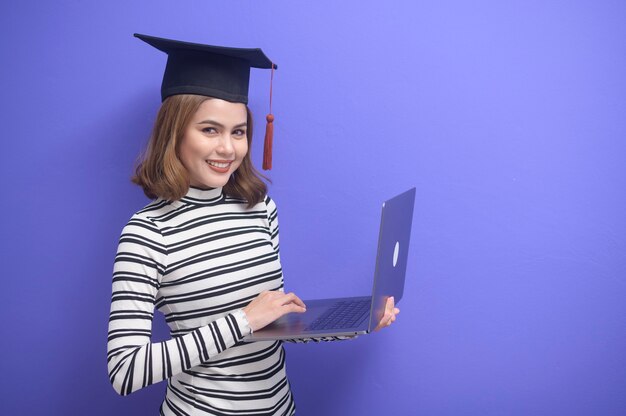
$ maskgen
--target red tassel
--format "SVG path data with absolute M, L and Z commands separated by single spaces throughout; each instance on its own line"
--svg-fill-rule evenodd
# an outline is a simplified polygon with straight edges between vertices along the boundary
M 274 117 L 272 114 L 268 114 L 266 118 L 267 121 L 266 128 L 264 146 L 263 162 L 263 166 L 262 166 L 264 170 L 271 170 L 272 166 L 272 156 L 273 134 L 273 125 Z
M 264 143 L 263 166 L 262 166 L 264 170 L 271 170 L 272 166 L 272 158 L 273 136 L 273 125 L 274 117 L 272 113 L 272 95 L 273 83 L 274 65 L 272 62 L 271 67 L 270 90 L 270 94 L 269 105 L 270 109 L 269 113 L 266 117 L 267 122 L 266 127 L 265 138 Z

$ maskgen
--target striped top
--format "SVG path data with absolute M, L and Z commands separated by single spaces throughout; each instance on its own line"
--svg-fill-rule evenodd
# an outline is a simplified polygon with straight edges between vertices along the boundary
M 168 384 L 165 398 L 160 411 L 162 415 L 214 414 L 219 415 L 293 415 L 296 409 L 285 372 L 285 354 L 280 342 L 242 342 L 242 338 L 251 331 L 242 309 L 263 290 L 283 290 L 283 279 L 279 256 L 279 233 L 276 206 L 269 196 L 249 210 L 244 201 L 223 195 L 221 188 L 203 190 L 192 187 L 181 200 L 169 202 L 159 198 L 134 215 L 122 231 L 114 266 L 108 341 L 108 373 L 114 388 L 120 395 L 126 395 L 151 384 L 167 379 Z M 172 339 L 157 343 L 151 343 L 151 325 L 155 306 L 163 313 L 172 335 Z

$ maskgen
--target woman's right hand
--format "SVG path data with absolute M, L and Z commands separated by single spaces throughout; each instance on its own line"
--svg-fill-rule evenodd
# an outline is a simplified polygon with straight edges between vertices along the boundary
M 266 326 L 277 319 L 288 313 L 294 312 L 301 313 L 306 312 L 306 306 L 301 299 L 297 297 L 294 293 L 285 293 L 281 291 L 263 291 L 243 309 L 249 324 L 253 332 L 258 330 Z

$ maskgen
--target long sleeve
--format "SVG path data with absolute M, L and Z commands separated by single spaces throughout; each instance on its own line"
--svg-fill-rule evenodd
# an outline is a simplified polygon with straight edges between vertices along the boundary
M 271 240 L 273 249 L 280 258 L 279 230 L 278 215 L 277 207 L 274 201 L 268 196 L 266 196 L 265 201 L 267 209 L 267 215 L 269 226 Z
M 183 335 L 163 342 L 151 343 L 152 319 L 160 285 L 167 268 L 168 248 L 161 232 L 153 221 L 136 214 L 122 231 L 114 264 L 112 290 L 112 295 L 107 348 L 108 374 L 115 391 L 122 395 L 126 395 L 151 384 L 164 380 L 207 361 L 211 358 L 235 344 L 251 331 L 244 313 L 239 309 L 205 325 Z
M 273 247 L 280 259 L 279 231 L 279 227 L 277 207 L 274 201 L 266 195 L 267 216 L 268 216 L 270 232 Z M 336 341 L 355 339 L 358 336 L 342 336 L 340 337 L 319 337 L 313 338 L 291 339 L 284 340 L 285 342 L 296 343 L 321 342 Z M 284 280 L 281 283 L 281 291 L 284 287 Z

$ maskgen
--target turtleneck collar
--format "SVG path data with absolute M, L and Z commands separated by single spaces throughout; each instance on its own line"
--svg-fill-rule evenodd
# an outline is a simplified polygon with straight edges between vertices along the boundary
M 212 204 L 218 202 L 223 199 L 222 187 L 206 189 L 197 188 L 197 187 L 190 186 L 187 194 L 180 200 L 186 202 L 198 204 Z

